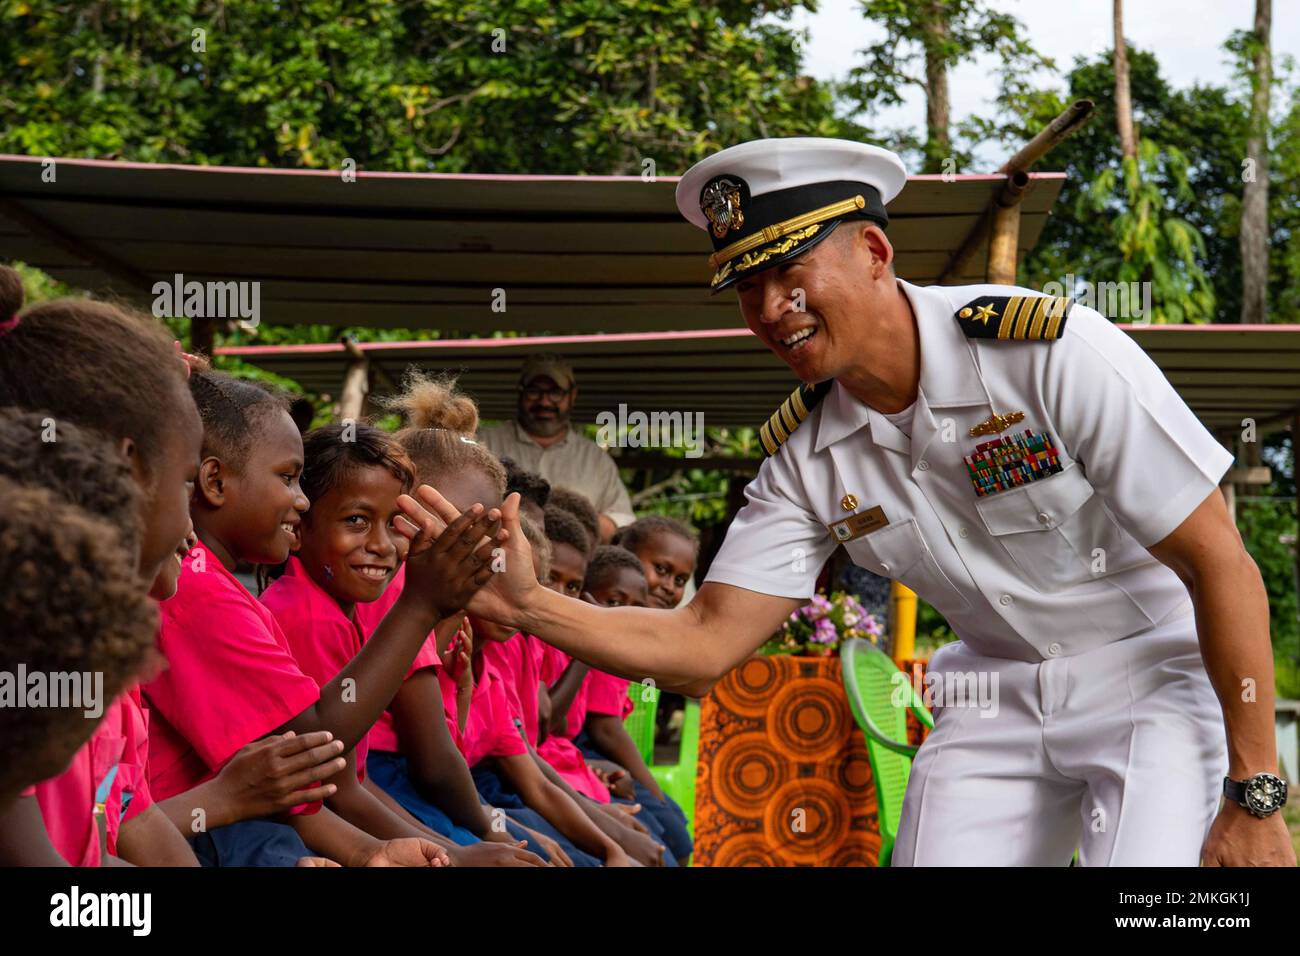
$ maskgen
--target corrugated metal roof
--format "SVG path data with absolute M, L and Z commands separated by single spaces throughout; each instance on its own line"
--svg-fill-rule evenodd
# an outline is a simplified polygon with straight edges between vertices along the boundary
M 760 425 L 796 385 L 789 369 L 746 330 L 721 329 L 690 332 L 367 343 L 358 346 L 370 361 L 375 395 L 390 391 L 409 365 L 461 373 L 461 385 L 478 399 L 485 419 L 503 419 L 513 416 L 521 357 L 533 351 L 561 351 L 573 364 L 580 389 L 574 420 L 591 421 L 599 411 L 616 410 L 621 402 L 631 409 L 702 412 L 708 425 Z M 1247 416 L 1262 423 L 1300 412 L 1300 325 L 1122 326 L 1150 355 L 1209 428 L 1238 429 Z M 234 347 L 218 350 L 297 381 L 310 391 L 337 396 L 349 356 L 343 343 L 318 345 Z
M 736 328 L 742 325 L 732 295 L 709 296 L 708 238 L 680 218 L 672 198 L 677 178 L 449 175 L 359 172 L 355 182 L 344 182 L 339 172 L 180 166 L 58 159 L 53 182 L 43 182 L 40 157 L 0 156 L 0 259 L 21 259 L 81 288 L 124 295 L 146 304 L 153 298 L 120 275 L 134 276 L 143 290 L 180 272 L 190 281 L 260 281 L 262 322 L 432 329 L 472 336 L 496 330 L 561 333 Z M 889 209 L 898 273 L 922 285 L 935 281 L 1004 180 L 1001 175 L 914 176 Z M 1022 203 L 1021 249 L 1035 245 L 1065 178 L 1062 173 L 1040 173 Z M 981 251 L 952 283 L 983 281 L 987 251 Z M 31 216 L 70 241 L 58 242 L 33 230 Z M 505 289 L 505 312 L 493 311 L 493 289 Z

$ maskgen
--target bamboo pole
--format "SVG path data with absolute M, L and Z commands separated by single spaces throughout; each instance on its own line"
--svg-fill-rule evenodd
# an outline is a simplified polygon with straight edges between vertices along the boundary
M 345 372 L 338 412 L 339 420 L 359 420 L 364 412 L 366 398 L 369 392 L 369 360 L 352 339 L 346 337 L 343 341 L 350 358 Z

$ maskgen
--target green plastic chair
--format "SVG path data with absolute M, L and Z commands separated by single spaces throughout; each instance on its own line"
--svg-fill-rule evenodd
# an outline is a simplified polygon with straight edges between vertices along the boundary
M 878 865 L 887 867 L 891 860 L 912 760 L 918 748 L 907 743 L 907 709 L 911 710 L 925 727 L 933 728 L 933 718 L 914 688 L 912 682 L 883 651 L 863 639 L 849 639 L 841 647 L 842 678 L 851 710 L 864 735 L 876 790 L 881 843 Z
M 685 705 L 685 712 L 681 735 L 679 757 L 676 764 L 662 765 L 650 764 L 649 768 L 662 790 L 680 806 L 685 816 L 689 834 L 694 838 L 694 827 L 695 789 L 700 729 L 700 701 L 687 698 Z
M 649 768 L 653 763 L 654 743 L 656 726 L 657 706 L 660 691 L 656 688 L 633 682 L 628 685 L 628 696 L 635 706 L 625 721 L 625 728 L 636 745 L 643 760 Z

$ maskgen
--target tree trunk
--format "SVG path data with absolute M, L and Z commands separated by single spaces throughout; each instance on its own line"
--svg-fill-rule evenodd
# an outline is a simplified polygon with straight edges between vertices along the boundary
M 1119 138 L 1123 157 L 1137 159 L 1136 137 L 1133 124 L 1129 68 L 1122 24 L 1122 0 L 1113 0 L 1114 45 L 1115 101 L 1116 118 Z
M 1243 170 L 1244 186 L 1239 241 L 1242 260 L 1243 290 L 1240 321 L 1245 324 L 1259 324 L 1267 321 L 1268 264 L 1269 260 L 1268 196 L 1269 186 L 1267 139 L 1271 76 L 1270 32 L 1271 28 L 1271 0 L 1256 0 L 1254 35 L 1256 45 L 1253 59 L 1252 94 L 1250 125 L 1246 148 L 1247 161 Z
M 949 34 L 948 14 L 942 2 L 934 0 L 929 7 L 924 28 L 926 36 L 925 43 L 926 94 L 927 100 L 927 139 L 925 149 L 925 173 L 944 173 L 943 162 L 952 155 L 950 133 L 950 108 L 946 58 L 944 50 Z

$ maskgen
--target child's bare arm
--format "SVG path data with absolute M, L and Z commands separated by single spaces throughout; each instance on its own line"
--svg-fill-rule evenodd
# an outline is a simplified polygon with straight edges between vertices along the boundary
M 626 770 L 638 782 L 648 789 L 659 799 L 665 799 L 662 791 L 643 759 L 635 743 L 627 732 L 622 721 L 613 715 L 589 713 L 585 722 L 584 728 L 597 749 Z
M 502 772 L 519 793 L 525 804 L 539 813 L 577 846 L 611 864 L 623 865 L 624 850 L 592 821 L 577 802 L 543 775 L 529 753 L 515 756 L 495 758 Z
M 0 866 L 24 867 L 28 866 L 65 867 L 69 865 L 53 846 L 48 836 L 38 801 L 34 796 L 20 797 L 14 799 L 11 804 L 0 809 Z
M 343 744 L 328 733 L 318 732 L 299 735 L 289 734 L 269 736 L 245 746 L 232 757 L 215 777 L 191 789 L 155 804 L 186 839 L 192 839 L 197 833 L 244 820 L 281 813 L 297 805 L 313 802 L 331 796 L 336 790 L 336 784 L 319 782 L 334 776 L 344 767 Z M 203 826 L 196 829 L 195 821 L 200 819 Z
M 408 771 L 413 781 L 424 795 L 443 810 L 453 822 L 482 837 L 489 831 L 489 820 L 483 808 L 464 759 L 456 747 L 443 717 L 444 705 L 437 676 L 431 668 L 415 673 L 403 685 L 391 707 L 396 731 L 408 763 Z
M 185 837 L 158 804 L 153 804 L 138 815 L 121 823 L 116 843 L 117 857 L 136 866 L 196 867 L 200 864 Z
M 551 710 L 548 729 L 553 733 L 562 733 L 566 727 L 569 711 L 579 690 L 589 671 L 589 666 L 581 661 L 574 659 L 569 663 L 564 672 L 550 689 Z

